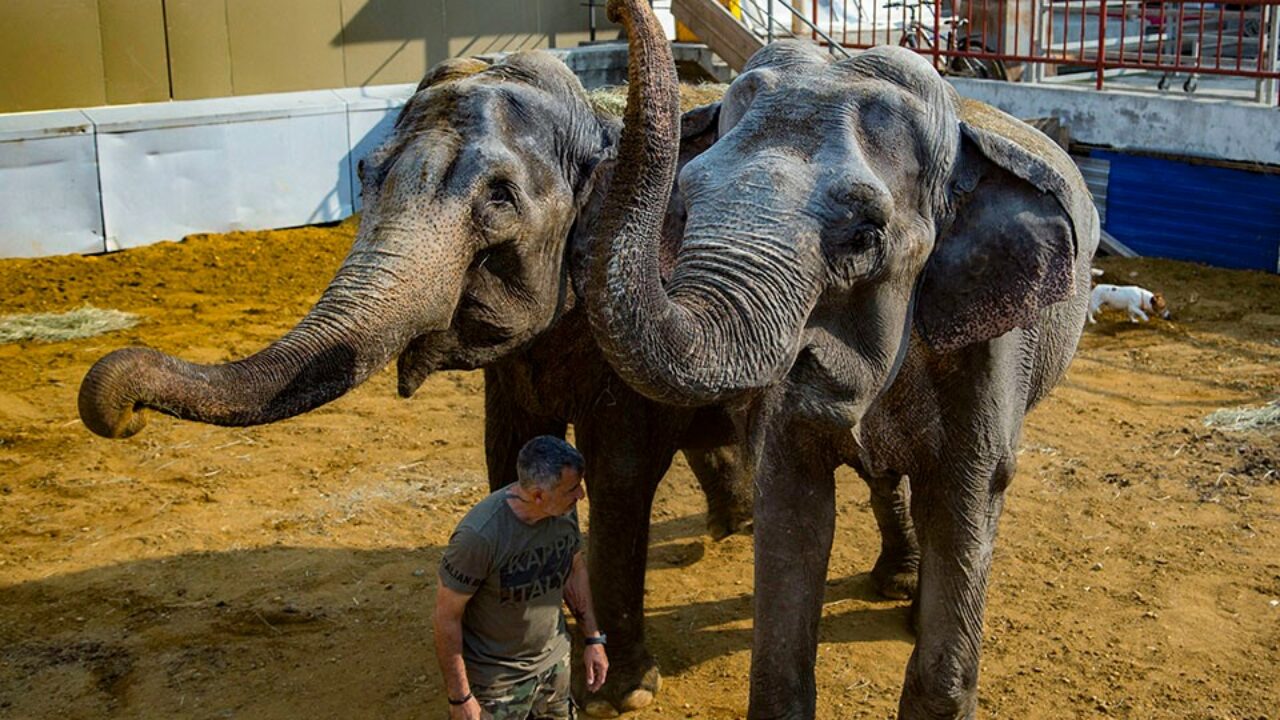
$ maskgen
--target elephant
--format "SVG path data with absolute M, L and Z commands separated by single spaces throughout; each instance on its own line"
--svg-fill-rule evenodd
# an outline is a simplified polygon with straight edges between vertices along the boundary
M 608 10 L 629 32 L 631 85 L 612 185 L 589 244 L 585 297 L 589 319 L 605 357 L 623 380 L 654 401 L 693 407 L 716 403 L 730 411 L 754 485 L 755 603 L 748 718 L 814 718 L 818 629 L 834 526 L 834 469 L 852 448 L 856 470 L 874 478 L 908 480 L 910 513 L 921 554 L 913 611 L 918 638 L 906 669 L 898 713 L 904 718 L 973 718 L 988 574 L 1002 501 L 1014 474 L 1024 417 L 1064 376 L 1084 326 L 1099 221 L 1088 189 L 1068 155 L 1033 128 L 987 105 L 963 100 L 924 59 L 901 47 L 874 48 L 837 62 L 811 43 L 783 40 L 758 50 L 718 104 L 717 140 L 683 167 L 677 163 L 679 122 L 670 53 L 645 2 L 612 0 Z M 668 280 L 659 277 L 658 249 L 673 180 L 684 230 Z
M 650 510 L 657 484 L 681 449 L 707 495 L 710 533 L 721 538 L 748 524 L 753 501 L 732 422 L 718 406 L 694 408 L 657 403 L 631 390 L 607 365 L 592 335 L 580 298 L 587 228 L 598 223 L 609 175 L 602 170 L 616 149 L 620 120 L 592 110 L 577 78 L 550 53 L 516 53 L 493 65 L 473 60 L 447 60 L 430 71 L 399 115 L 390 138 L 359 166 L 365 208 L 353 247 L 316 305 L 293 329 L 256 355 L 223 365 L 195 365 L 152 349 L 122 348 L 97 361 L 81 384 L 78 407 L 85 426 L 104 437 L 127 437 L 143 429 L 145 407 L 187 420 L 231 426 L 270 423 L 298 415 L 340 397 L 396 357 L 399 394 L 407 398 L 437 369 L 485 369 L 485 454 L 491 489 L 516 481 L 515 458 L 525 441 L 543 433 L 563 437 L 570 422 L 585 460 L 590 496 L 589 568 L 598 619 L 610 638 L 611 669 L 606 686 L 588 699 L 588 709 L 605 716 L 651 703 L 661 677 L 645 643 L 643 602 Z M 911 591 L 918 554 L 902 526 L 909 522 L 903 502 L 893 503 L 895 487 L 875 492 L 876 516 L 886 540 L 873 574 L 885 594 L 902 597 Z M 698 155 L 715 135 L 712 115 L 688 117 L 679 150 L 685 162 Z M 672 216 L 668 236 L 679 238 L 679 218 Z

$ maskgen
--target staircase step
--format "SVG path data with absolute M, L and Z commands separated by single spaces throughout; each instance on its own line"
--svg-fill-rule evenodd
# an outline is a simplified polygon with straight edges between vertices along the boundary
M 689 28 L 733 69 L 739 72 L 750 57 L 764 45 L 763 41 L 744 25 L 716 0 L 672 0 L 672 14 Z

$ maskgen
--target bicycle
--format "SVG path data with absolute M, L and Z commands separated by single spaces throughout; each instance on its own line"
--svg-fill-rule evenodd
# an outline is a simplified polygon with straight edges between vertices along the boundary
M 971 57 L 966 52 L 993 52 L 983 43 L 981 34 L 962 34 L 962 30 L 969 24 L 967 18 L 949 17 L 941 20 L 941 24 L 949 26 L 948 30 L 936 34 L 933 27 L 916 19 L 916 3 L 885 3 L 884 8 L 903 7 L 911 16 L 905 24 L 898 45 L 937 58 L 934 62 L 939 74 L 1006 81 L 1010 78 L 1005 64 L 1000 59 Z M 920 6 L 933 4 L 924 1 Z

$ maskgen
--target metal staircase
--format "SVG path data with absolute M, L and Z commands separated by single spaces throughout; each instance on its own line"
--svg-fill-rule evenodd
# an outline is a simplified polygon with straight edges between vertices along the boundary
M 671 9 L 675 19 L 684 24 L 734 71 L 740 72 L 750 57 L 767 43 L 785 37 L 817 37 L 824 41 L 830 52 L 845 56 L 849 53 L 819 28 L 800 10 L 785 0 L 739 0 L 742 19 L 737 18 L 720 0 L 672 0 Z

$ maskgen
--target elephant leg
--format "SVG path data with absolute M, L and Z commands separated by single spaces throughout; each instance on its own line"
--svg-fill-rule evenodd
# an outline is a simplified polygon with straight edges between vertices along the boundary
M 485 368 L 485 451 L 490 490 L 493 491 L 517 481 L 517 457 L 520 450 L 529 440 L 540 435 L 552 435 L 563 439 L 568 425 L 563 420 L 535 415 L 524 409 L 519 396 L 512 389 L 512 384 L 499 369 Z
M 604 687 L 586 696 L 585 713 L 594 717 L 610 717 L 650 705 L 661 684 L 657 664 L 645 646 L 644 597 L 650 514 L 656 487 L 670 465 L 676 449 L 676 439 L 657 406 L 635 396 L 592 415 L 590 422 L 575 424 L 577 443 L 585 458 L 589 505 L 588 569 L 599 627 L 608 634 L 610 667 Z
M 914 597 L 917 587 L 920 551 L 910 512 L 911 499 L 908 476 L 895 473 L 872 475 L 858 470 L 869 488 L 871 505 L 881 536 L 881 552 L 871 572 L 871 576 L 880 595 L 892 599 L 906 599 Z
M 749 532 L 754 500 L 754 487 L 743 459 L 740 447 L 735 444 L 711 448 L 686 448 L 682 451 L 703 491 L 707 502 L 707 529 L 712 538 L 718 541 L 738 532 Z
M 812 427 L 791 427 L 766 430 L 755 477 L 757 487 L 754 518 L 755 604 L 749 718 L 814 718 L 816 707 L 815 667 L 819 624 L 835 521 L 835 490 L 834 471 L 840 461 L 831 450 L 837 442 Z
M 922 552 L 915 611 L 918 637 L 907 668 L 898 716 L 904 720 L 927 718 L 974 718 L 977 705 L 977 684 L 988 578 L 997 524 L 1003 505 L 1004 491 L 1013 476 L 1015 461 L 1011 451 L 990 459 L 952 457 L 937 463 L 927 482 L 916 482 L 913 514 L 919 531 Z

